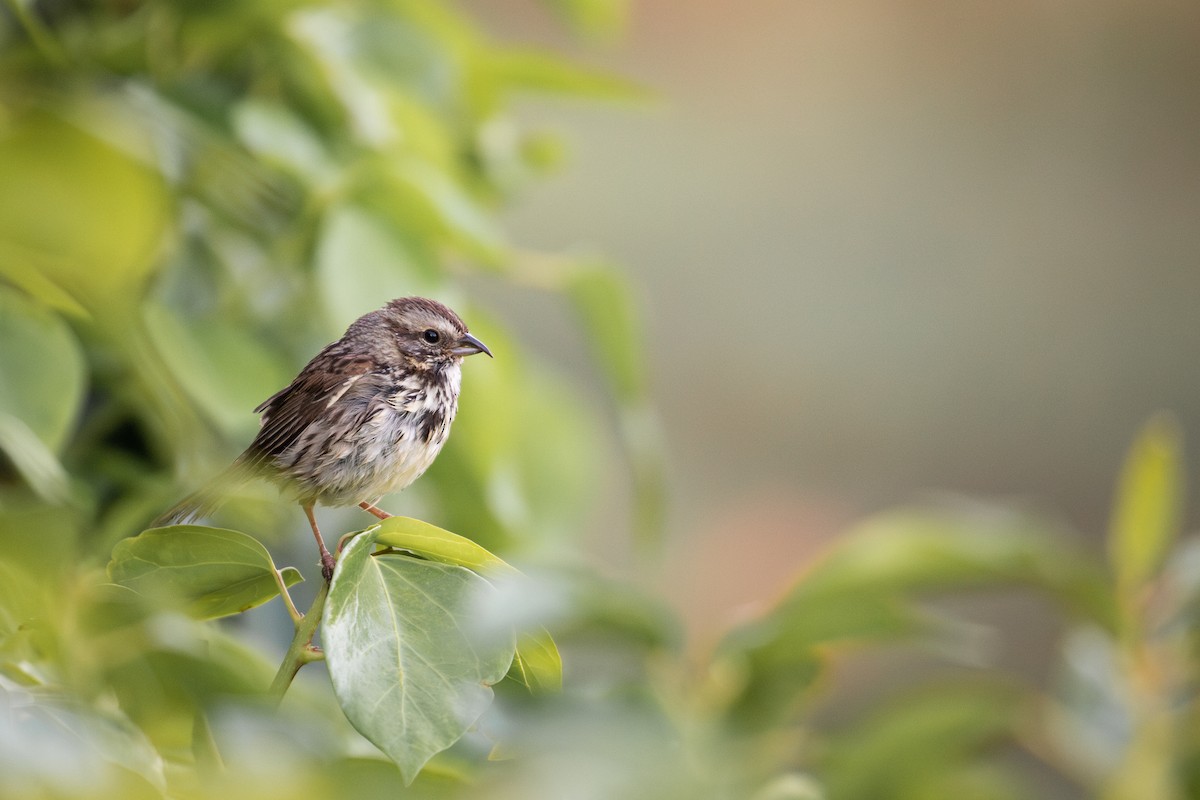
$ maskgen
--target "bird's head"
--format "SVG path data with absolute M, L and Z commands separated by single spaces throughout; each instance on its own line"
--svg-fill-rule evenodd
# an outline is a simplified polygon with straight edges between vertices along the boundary
M 460 363 L 462 358 L 478 353 L 485 353 L 491 357 L 491 352 L 482 342 L 470 334 L 466 326 L 456 313 L 441 303 L 423 297 L 406 297 L 393 300 L 377 312 L 374 322 L 383 330 L 386 343 L 379 342 L 387 351 L 394 352 L 400 361 L 411 368 L 420 370 L 437 369 Z

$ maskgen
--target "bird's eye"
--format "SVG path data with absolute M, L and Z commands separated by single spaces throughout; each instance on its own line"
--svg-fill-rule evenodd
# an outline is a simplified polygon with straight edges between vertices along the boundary
M 440 338 L 439 333 L 433 329 L 426 329 L 422 335 L 425 341 L 432 344 L 438 342 Z

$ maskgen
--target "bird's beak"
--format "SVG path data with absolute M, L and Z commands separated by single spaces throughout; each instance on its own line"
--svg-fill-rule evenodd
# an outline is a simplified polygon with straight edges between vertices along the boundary
M 485 344 L 475 337 L 469 334 L 464 334 L 451 352 L 456 356 L 463 357 L 479 353 L 484 353 L 493 358 L 492 354 Z

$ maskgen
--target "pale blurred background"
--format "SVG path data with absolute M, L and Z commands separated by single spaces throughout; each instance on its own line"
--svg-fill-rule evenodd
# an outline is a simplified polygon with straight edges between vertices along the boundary
M 649 349 L 672 465 L 672 595 L 706 639 L 754 600 L 772 597 L 821 542 L 867 512 L 945 492 L 1019 502 L 1064 518 L 1083 537 L 1103 534 L 1119 460 L 1139 426 L 1155 409 L 1173 409 L 1194 444 L 1200 431 L 1200 4 L 1167 0 L 981 3 L 820 0 L 738 3 L 668 0 L 632 4 L 627 34 L 609 43 L 582 45 L 530 0 L 480 0 L 467 6 L 506 40 L 545 44 L 639 81 L 660 96 L 649 107 L 530 106 L 530 118 L 562 131 L 572 146 L 569 168 L 525 196 L 508 216 L 514 240 L 534 248 L 594 249 L 622 261 L 640 286 L 649 329 Z M 481 298 L 566 369 L 588 375 L 578 336 L 566 334 L 563 310 L 536 295 L 506 291 Z

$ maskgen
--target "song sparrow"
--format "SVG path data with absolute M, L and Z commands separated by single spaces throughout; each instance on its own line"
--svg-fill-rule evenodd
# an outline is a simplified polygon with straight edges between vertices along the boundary
M 342 337 L 319 352 L 289 385 L 254 409 L 262 415 L 260 431 L 244 452 L 208 487 L 186 498 L 155 521 L 154 526 L 176 524 L 213 512 L 231 489 L 255 476 L 267 476 L 296 497 L 304 510 L 320 550 L 323 576 L 330 581 L 335 563 L 324 542 L 313 513 L 314 505 L 342 506 L 356 504 L 381 519 L 391 516 L 374 505 L 384 495 L 407 487 L 429 467 L 444 444 L 457 409 L 463 357 L 491 351 L 471 334 L 458 315 L 442 304 L 422 297 L 399 298 L 353 322 Z

